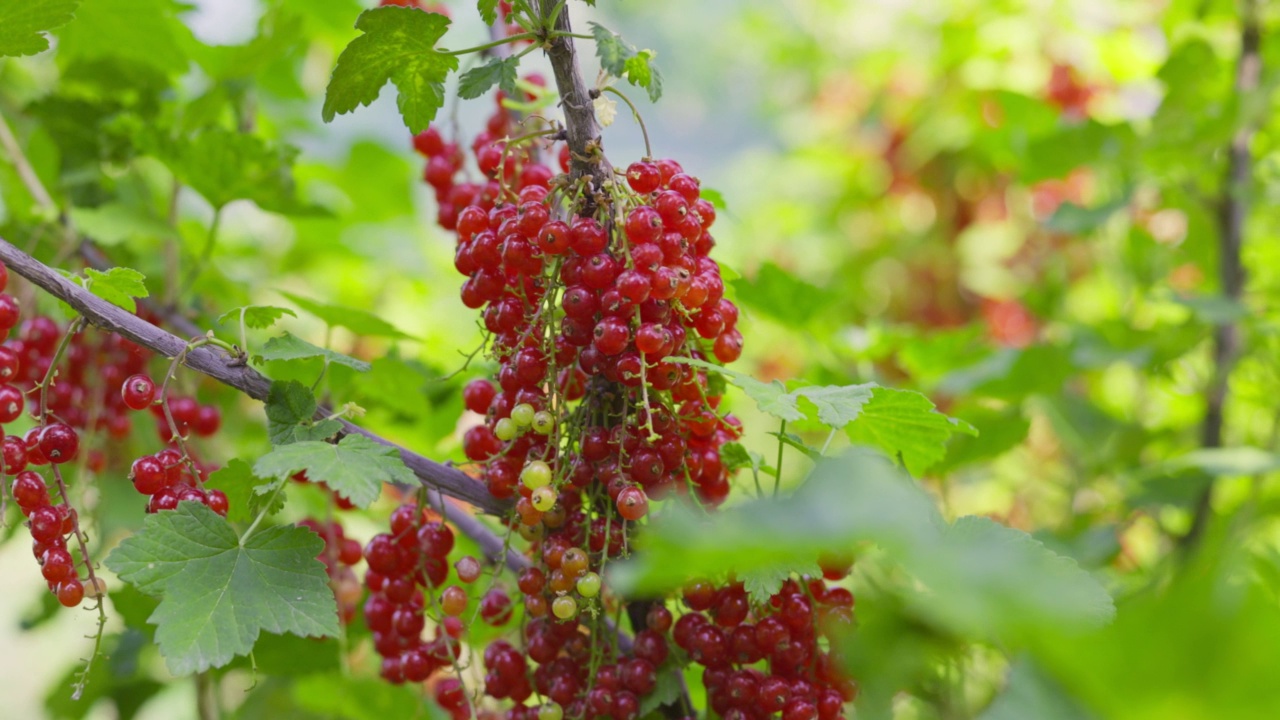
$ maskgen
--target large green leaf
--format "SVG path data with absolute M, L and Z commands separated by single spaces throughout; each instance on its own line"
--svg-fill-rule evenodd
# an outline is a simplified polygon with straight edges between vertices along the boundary
M 266 342 L 258 354 L 261 359 L 269 361 L 276 360 L 294 360 L 318 357 L 323 358 L 328 362 L 349 367 L 359 372 L 367 372 L 370 367 L 369 363 L 356 359 L 341 353 L 316 346 L 289 333 L 285 333 L 279 337 L 271 338 Z
M 45 32 L 70 22 L 81 0 L 0 0 L 0 56 L 18 56 L 35 54 L 48 49 L 49 45 Z
M 325 122 L 330 122 L 338 114 L 344 114 L 375 101 L 386 82 L 391 81 L 399 91 L 398 106 L 407 126 L 414 134 L 424 130 L 445 102 L 444 82 L 449 73 L 458 68 L 457 57 L 438 51 L 435 46 L 447 30 L 450 20 L 445 16 L 412 8 L 387 6 L 366 11 L 359 16 L 355 27 L 365 33 L 350 42 L 339 57 L 327 89 L 322 114 Z
M 149 66 L 170 75 L 183 74 L 188 68 L 189 63 L 184 47 L 191 34 L 178 18 L 178 13 L 184 6 L 172 0 L 91 0 L 82 4 L 76 13 L 76 19 L 59 32 L 58 60 L 64 62 L 80 59 L 120 58 Z
M 251 651 L 260 631 L 311 636 L 335 635 L 338 631 L 336 604 L 322 564 L 316 560 L 324 541 L 308 530 L 291 526 L 270 527 L 251 536 L 242 544 L 228 522 L 200 503 L 182 502 L 176 510 L 148 515 L 141 531 L 123 541 L 107 558 L 106 565 L 124 580 L 162 600 L 149 621 L 157 626 L 156 639 L 170 672 L 182 675 L 219 667 Z
M 328 439 L 342 429 L 341 423 L 333 419 L 316 420 L 317 403 L 312 392 L 298 381 L 274 381 L 271 386 L 265 406 L 268 423 L 268 435 L 273 445 L 279 446 L 301 441 L 318 441 Z
M 367 507 L 378 498 L 383 483 L 414 484 L 416 478 L 399 457 L 395 449 L 360 435 L 348 435 L 337 444 L 315 441 L 303 441 L 279 446 L 256 462 L 253 470 L 258 476 L 284 479 L 304 469 L 312 482 L 323 482 L 340 495 L 360 507 Z
M 862 407 L 859 416 L 846 428 L 851 441 L 872 445 L 901 458 L 905 466 L 915 475 L 919 475 L 945 457 L 947 440 L 955 433 L 976 435 L 977 431 L 969 423 L 940 413 L 928 398 L 918 392 L 877 387 L 871 400 Z
M 236 458 L 227 462 L 225 466 L 210 474 L 206 488 L 220 490 L 227 495 L 229 508 L 227 519 L 233 522 L 249 523 L 263 510 L 272 515 L 283 508 L 283 498 L 273 492 L 279 481 L 264 480 L 254 475 L 251 467 L 246 461 Z

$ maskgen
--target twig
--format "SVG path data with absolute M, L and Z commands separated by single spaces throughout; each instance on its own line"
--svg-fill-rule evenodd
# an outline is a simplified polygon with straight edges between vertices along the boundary
M 10 270 L 68 304 L 94 325 L 121 336 L 168 358 L 174 358 L 188 346 L 186 341 L 138 317 L 87 292 L 6 241 L 0 238 L 0 258 Z M 495 499 L 479 482 L 454 468 L 442 465 L 342 419 L 342 434 L 359 434 L 397 450 L 406 464 L 422 483 L 492 514 L 504 514 L 510 503 Z M 226 355 L 207 347 L 199 347 L 186 354 L 184 365 L 237 389 L 257 400 L 265 401 L 271 386 L 270 380 L 251 368 L 230 362 Z M 330 413 L 326 407 L 317 412 Z
M 1217 209 L 1219 263 L 1219 281 L 1223 297 L 1232 303 L 1239 303 L 1246 279 L 1241 256 L 1246 221 L 1249 213 L 1253 158 L 1249 147 L 1257 126 L 1257 117 L 1245 117 L 1233 136 L 1228 151 L 1227 171 Z M 1205 414 L 1201 432 L 1201 446 L 1207 448 L 1221 447 L 1223 443 L 1224 413 L 1231 371 L 1242 350 L 1240 328 L 1235 320 L 1226 320 L 1215 327 L 1212 356 L 1213 376 L 1205 392 Z M 1247 0 L 1242 11 L 1241 48 L 1235 76 L 1235 92 L 1246 113 L 1251 106 L 1247 99 L 1257 91 L 1262 67 L 1258 0 Z M 1197 499 L 1190 528 L 1180 540 L 1181 549 L 1189 550 L 1195 546 L 1203 534 L 1212 511 L 1213 480 L 1210 479 Z

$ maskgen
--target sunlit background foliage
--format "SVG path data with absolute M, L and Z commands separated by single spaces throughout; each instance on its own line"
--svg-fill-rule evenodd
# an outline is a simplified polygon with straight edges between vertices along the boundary
M 928 578 L 930 545 L 911 545 L 888 529 L 843 537 L 881 542 L 853 579 L 862 631 L 852 644 L 865 701 L 900 718 L 1274 718 L 1280 711 L 1280 547 L 1277 534 L 1280 257 L 1274 86 L 1280 78 L 1280 12 L 1221 0 L 1105 1 L 847 0 L 602 2 L 582 11 L 658 52 L 667 94 L 654 106 L 637 96 L 657 155 L 674 157 L 725 199 L 716 239 L 748 342 L 740 371 L 797 385 L 869 382 L 919 391 L 981 433 L 952 439 L 944 456 L 920 459 L 918 477 L 948 520 L 981 514 L 1026 531 L 1103 579 L 1119 610 L 1108 627 L 1082 634 L 1022 609 L 1040 607 L 1002 554 L 963 570 L 1015 600 L 955 610 L 972 599 L 954 576 L 918 592 L 893 564 L 892 549 L 923 554 L 907 568 Z M 459 458 L 460 378 L 447 379 L 481 340 L 475 316 L 460 305 L 451 241 L 433 225 L 435 206 L 389 93 L 367 111 L 320 123 L 320 100 L 336 55 L 353 36 L 358 0 L 87 0 L 47 54 L 0 62 L 0 109 L 15 126 L 39 175 L 71 203 L 74 220 L 118 261 L 158 279 L 152 294 L 202 303 L 207 324 L 227 309 L 255 302 L 288 304 L 281 291 L 373 311 L 415 339 L 357 338 L 338 327 L 327 338 L 335 348 L 374 362 L 368 376 L 332 368 L 328 391 L 366 407 L 369 427 L 435 458 Z M 108 717 L 173 718 L 190 715 L 192 687 L 168 683 L 153 647 L 136 634 L 112 635 L 116 654 L 78 706 L 66 700 L 67 679 L 90 623 L 76 613 L 53 613 L 31 573 L 23 541 L 0 547 L 0 693 L 5 717 Z M 1229 201 L 1227 148 L 1241 127 L 1252 127 L 1250 182 L 1234 191 L 1249 207 L 1242 250 L 1248 277 L 1242 299 L 1224 298 L 1218 279 L 1221 208 Z M 227 700 L 243 717 L 355 717 L 324 706 L 334 689 L 306 675 L 272 678 Z M 10 166 L 0 161 L 0 235 L 48 260 L 59 255 L 59 241 Z M 1227 322 L 1241 329 L 1244 351 L 1230 375 L 1223 450 L 1203 453 L 1200 427 L 1215 372 L 1211 335 Z M 241 157 L 201 156 L 173 143 L 206 132 L 250 131 L 264 142 Z M 120 470 L 119 491 L 102 482 L 103 534 L 137 525 L 142 512 Z M 1236 87 L 1243 12 L 1261 26 L 1261 73 L 1255 89 Z M 730 399 L 749 430 L 744 446 L 770 453 L 777 424 L 739 394 Z M 605 149 L 622 164 L 644 153 L 638 128 L 623 112 L 606 132 Z M 202 251 L 216 205 L 225 203 L 212 261 L 189 286 L 173 281 L 175 243 L 182 273 Z M 261 450 L 262 426 L 245 423 L 219 435 L 226 458 Z M 252 418 L 257 406 L 233 392 L 186 377 L 190 389 Z M 492 99 L 447 105 L 442 127 L 480 123 Z M 914 499 L 863 490 L 848 498 L 890 518 Z M 262 161 L 263 175 L 250 187 L 227 188 L 218 167 Z M 1197 501 L 1213 482 L 1212 513 L 1199 542 L 1185 544 Z M 454 2 L 459 37 L 485 38 L 471 4 Z M 284 326 L 319 343 L 324 325 L 302 312 Z M 787 427 L 806 443 L 822 445 L 826 430 L 803 422 Z M 323 504 L 297 487 L 296 517 Z M 312 376 L 294 366 L 267 367 L 273 377 Z M 170 208 L 170 173 L 189 186 Z M 277 152 L 292 156 L 292 174 L 278 174 Z M 795 452 L 788 483 L 808 470 Z M 353 532 L 367 538 L 376 526 L 352 520 Z M 22 300 L 58 312 L 52 300 L 30 296 Z

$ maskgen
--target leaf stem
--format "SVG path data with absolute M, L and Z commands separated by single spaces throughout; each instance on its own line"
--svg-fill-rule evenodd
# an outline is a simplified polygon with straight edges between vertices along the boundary
M 786 424 L 786 420 L 781 420 L 779 435 L 778 455 L 776 465 L 776 472 L 773 493 L 773 497 L 777 497 L 779 493 L 782 474 L 783 455 L 786 443 L 784 440 Z
M 238 545 L 243 548 L 246 542 L 262 521 L 266 516 L 275 499 L 288 482 L 285 480 L 277 480 L 277 486 L 249 527 L 241 535 L 238 541 Z
M 524 40 L 534 40 L 538 37 L 535 33 L 527 32 L 510 36 L 484 44 L 455 51 L 441 50 L 443 54 L 455 56 L 485 51 L 500 46 Z
M 612 86 L 604 87 L 602 92 L 609 92 L 621 98 L 628 106 L 631 110 L 635 119 L 639 125 L 644 139 L 646 150 L 646 158 L 652 158 L 652 154 L 650 142 L 646 127 L 641 115 L 633 102 L 624 94 Z
M 189 271 L 182 287 L 179 291 L 192 288 L 194 283 L 210 260 L 216 243 L 217 235 L 221 222 L 223 207 L 217 207 L 208 230 L 205 242 L 196 265 Z
M 54 380 L 59 365 L 73 336 L 81 330 L 85 321 L 83 316 L 78 316 L 68 327 L 57 347 L 44 377 L 36 388 L 40 392 L 38 421 L 42 427 L 48 423 L 48 391 Z

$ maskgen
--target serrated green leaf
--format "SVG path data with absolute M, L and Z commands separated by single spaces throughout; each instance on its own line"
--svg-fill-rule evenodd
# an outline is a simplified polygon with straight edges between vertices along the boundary
M 303 441 L 320 441 L 333 437 L 343 426 L 336 420 L 328 419 L 317 422 L 314 418 L 317 407 L 317 403 L 311 391 L 298 381 L 274 381 L 271 386 L 265 406 L 268 423 L 268 433 L 271 443 L 276 446 Z
M 335 599 L 322 564 L 315 557 L 323 550 L 323 540 L 307 529 L 284 525 L 265 529 L 248 538 L 243 545 L 227 521 L 199 502 L 181 502 L 176 510 L 148 515 L 140 532 L 124 540 L 106 559 L 108 568 L 140 589 L 162 599 L 149 621 L 157 626 L 156 639 L 170 671 L 179 676 L 225 665 L 235 657 L 250 652 L 261 631 L 309 636 L 335 635 L 339 630 Z
M 32 55 L 48 49 L 49 43 L 44 32 L 64 25 L 72 20 L 81 0 L 0 0 L 0 56 L 17 56 Z
M 357 335 L 369 337 L 384 337 L 396 339 L 416 339 L 379 317 L 365 310 L 320 302 L 286 291 L 280 291 L 280 294 L 288 298 L 304 310 L 316 316 L 330 326 L 347 328 Z
M 477 7 L 483 22 L 487 25 L 493 25 L 497 20 L 497 14 L 498 0 L 478 0 Z
M 337 352 L 316 346 L 288 333 L 281 336 L 269 339 L 264 345 L 258 356 L 265 360 L 293 360 L 317 357 L 325 358 L 328 362 L 344 365 L 360 372 L 367 372 L 370 367 L 368 363 Z
M 610 580 L 619 592 L 657 592 L 679 586 L 692 577 L 713 577 L 732 569 L 739 577 L 758 571 L 772 571 L 814 561 L 819 554 L 869 541 L 881 547 L 886 561 L 898 565 L 931 591 L 923 596 L 909 583 L 898 590 L 918 613 L 947 628 L 988 638 L 1032 638 L 1046 629 L 1095 627 L 1108 621 L 1114 612 L 1112 600 L 1102 585 L 1070 559 L 1056 554 L 1025 533 L 982 518 L 965 518 L 947 526 L 927 492 L 876 452 L 855 449 L 841 457 L 819 461 L 805 482 L 789 497 L 750 500 L 709 517 L 685 506 L 670 507 L 652 521 L 631 560 L 610 566 Z
M 801 576 L 821 577 L 822 571 L 815 561 L 801 561 L 793 563 L 752 569 L 739 574 L 738 579 L 743 582 L 744 587 L 753 603 L 763 605 L 769 602 L 770 598 L 780 590 L 784 582 L 794 574 Z
M 323 482 L 340 495 L 360 507 L 367 507 L 378 498 L 383 483 L 416 484 L 416 476 L 407 468 L 394 449 L 359 435 L 348 435 L 337 444 L 313 441 L 305 441 L 279 446 L 256 462 L 253 471 L 260 476 L 284 479 L 304 469 L 310 482 Z
M 626 73 L 626 62 L 636 54 L 636 49 L 624 41 L 620 35 L 609 30 L 598 23 L 590 22 L 591 32 L 596 42 L 596 52 L 602 68 L 612 76 L 622 78 Z
M 741 389 L 756 402 L 761 411 L 784 420 L 792 421 L 801 419 L 805 416 L 799 408 L 796 396 L 790 393 L 780 381 L 775 380 L 769 383 L 764 383 L 749 376 L 706 361 L 686 358 L 668 358 L 672 362 L 688 364 L 723 376 L 727 381 Z
M 415 134 L 425 129 L 444 102 L 444 81 L 458 66 L 457 58 L 436 50 L 435 45 L 445 33 L 450 23 L 447 17 L 413 8 L 386 6 L 362 12 L 355 26 L 365 34 L 352 40 L 339 57 L 326 91 L 322 114 L 324 121 L 329 123 L 338 114 L 344 114 L 375 101 L 386 82 L 391 81 L 399 92 L 398 105 L 407 126 Z
M 486 63 L 471 69 L 461 75 L 458 90 L 459 96 L 465 99 L 476 99 L 496 85 L 509 96 L 519 96 L 519 90 L 516 86 L 518 59 L 513 56 L 506 58 L 493 58 Z
M 150 295 L 144 283 L 145 275 L 130 268 L 116 267 L 103 272 L 90 267 L 85 269 L 86 285 L 92 294 L 130 312 L 136 312 L 135 298 L 146 298 Z
M 876 387 L 871 400 L 863 406 L 859 415 L 847 428 L 847 434 L 853 442 L 875 446 L 894 456 L 900 456 L 906 468 L 914 475 L 919 475 L 945 457 L 947 440 L 955 433 L 977 435 L 977 430 L 967 422 L 940 413 L 926 396 L 913 391 Z
M 873 391 L 878 387 L 874 382 L 865 384 L 842 386 L 814 386 L 797 389 L 792 394 L 798 397 L 806 398 L 818 408 L 818 417 L 821 422 L 834 429 L 841 429 L 858 418 L 863 408 L 873 398 Z
M 297 318 L 296 313 L 291 309 L 267 305 L 252 305 L 236 308 L 221 315 L 218 319 L 218 323 L 237 325 L 242 321 L 247 328 L 254 329 L 266 329 L 277 323 L 283 316 L 287 315 Z
M 158 155 L 183 183 L 193 188 L 217 209 L 235 200 L 246 199 L 269 211 L 299 215 L 316 214 L 318 209 L 303 204 L 297 197 L 293 166 L 298 150 L 292 146 L 271 144 L 257 136 L 216 127 L 204 129 L 194 136 L 176 144 L 161 143 L 157 151 Z
M 764 464 L 764 457 L 760 454 L 746 449 L 742 444 L 731 440 L 720 447 L 722 465 L 730 472 L 745 468 L 751 468 L 756 471 L 763 470 L 772 475 L 777 473 L 775 469 Z
M 99 60 L 109 58 L 120 58 L 151 67 L 169 75 L 181 74 L 187 70 L 189 62 L 183 44 L 191 41 L 190 32 L 177 16 L 185 6 L 172 0 L 93 0 L 84 4 L 77 10 L 75 20 L 59 31 L 58 58 L 61 63 L 77 59 Z
M 284 498 L 277 494 L 263 493 L 258 490 L 264 486 L 273 489 L 279 481 L 264 480 L 253 474 L 251 466 L 245 461 L 238 459 L 232 459 L 222 468 L 210 474 L 206 486 L 210 489 L 219 489 L 227 495 L 229 508 L 227 516 L 228 521 L 245 523 L 250 522 L 265 508 L 268 515 L 273 515 L 284 507 Z
M 661 73 L 652 62 L 653 54 L 651 50 L 641 50 L 631 57 L 627 59 L 624 65 L 626 72 L 626 78 L 631 84 L 645 89 L 651 101 L 656 102 L 662 95 L 662 80 Z
M 392 357 L 382 357 L 374 360 L 370 372 L 357 378 L 356 386 L 360 394 L 360 403 L 367 405 L 366 399 L 376 405 L 381 405 L 405 416 L 415 418 L 423 416 L 431 405 L 425 386 L 430 377 L 421 366 Z

